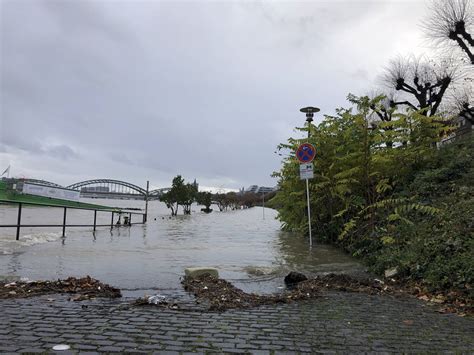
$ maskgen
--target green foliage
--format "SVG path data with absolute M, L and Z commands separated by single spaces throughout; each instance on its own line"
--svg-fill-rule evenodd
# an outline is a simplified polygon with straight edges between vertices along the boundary
M 173 178 L 171 190 L 164 194 L 160 197 L 160 201 L 164 202 L 169 209 L 170 207 L 172 216 L 176 216 L 178 212 L 178 207 L 182 205 L 184 214 L 191 214 L 191 205 L 195 200 L 197 192 L 196 186 L 192 184 L 185 184 L 183 178 L 179 174 L 175 178 Z
M 221 212 L 228 209 L 229 205 L 230 205 L 230 201 L 227 196 L 227 194 L 221 193 L 216 193 L 213 198 L 214 202 L 216 203 L 218 207 Z
M 212 205 L 212 193 L 210 192 L 198 192 L 196 196 L 196 200 L 198 204 L 205 206 L 206 210 L 210 210 L 210 206 Z
M 315 177 L 310 182 L 312 228 L 327 241 L 337 243 L 354 255 L 362 257 L 375 271 L 380 273 L 389 268 L 398 267 L 402 277 L 422 280 L 432 288 L 467 288 L 472 281 L 473 267 L 474 187 L 473 154 L 474 146 L 472 137 L 436 150 L 436 144 L 441 136 L 450 128 L 441 124 L 439 117 L 428 117 L 417 111 L 391 112 L 392 121 L 382 122 L 374 120 L 373 110 L 380 104 L 381 96 L 374 99 L 349 95 L 348 99 L 355 106 L 350 109 L 338 109 L 335 116 L 326 116 L 322 123 L 312 127 L 309 142 L 315 146 L 317 152 L 314 164 Z M 284 159 L 282 169 L 275 174 L 279 179 L 279 191 L 271 203 L 279 208 L 279 217 L 284 229 L 307 233 L 307 224 L 305 183 L 299 179 L 298 162 L 294 157 Z M 304 140 L 290 138 L 287 143 L 279 145 L 279 149 L 287 149 L 293 152 Z M 298 128 L 303 131 L 309 128 Z
M 261 205 L 263 202 L 263 198 L 262 194 L 258 194 L 250 192 L 247 192 L 242 194 L 238 194 L 234 192 L 230 192 L 226 193 L 216 193 L 213 197 L 213 201 L 218 207 L 220 211 L 227 211 L 229 208 L 233 210 L 238 209 L 242 207 L 247 208 L 253 207 L 257 205 Z M 266 194 L 266 199 L 270 199 L 274 197 L 275 193 L 271 192 L 273 193 Z

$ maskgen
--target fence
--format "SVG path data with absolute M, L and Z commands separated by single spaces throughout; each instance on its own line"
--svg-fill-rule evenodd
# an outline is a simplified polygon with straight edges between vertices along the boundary
M 16 228 L 16 240 L 19 240 L 21 228 L 28 227 L 62 227 L 62 236 L 65 237 L 66 227 L 92 227 L 95 232 L 97 227 L 110 227 L 111 229 L 118 224 L 114 224 L 114 219 L 115 215 L 127 217 L 126 223 L 123 225 L 130 226 L 136 224 L 144 224 L 146 221 L 146 213 L 121 210 L 114 210 L 100 209 L 81 207 L 61 206 L 30 202 L 19 202 L 8 200 L 0 200 L 0 204 L 18 204 L 17 224 L 4 224 L 0 225 L 0 228 Z M 29 205 L 53 208 L 63 208 L 63 220 L 62 224 L 21 224 L 22 214 L 22 209 L 23 205 Z M 86 210 L 94 211 L 93 220 L 93 224 L 67 224 L 67 209 Z M 97 224 L 97 212 L 111 213 L 111 220 L 110 224 Z M 143 219 L 139 222 L 132 222 L 132 215 L 141 215 Z

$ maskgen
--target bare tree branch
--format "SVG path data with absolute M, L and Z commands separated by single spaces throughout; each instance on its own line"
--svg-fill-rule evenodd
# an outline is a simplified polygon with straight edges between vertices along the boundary
M 420 58 L 416 58 L 412 56 L 407 58 L 399 57 L 391 61 L 385 70 L 385 74 L 383 80 L 387 86 L 397 91 L 406 93 L 402 100 L 392 100 L 392 106 L 402 105 L 406 105 L 416 110 L 422 109 L 425 115 L 431 116 L 436 114 L 445 94 L 451 83 L 460 78 L 461 76 L 458 66 L 454 61 L 447 59 L 439 62 L 431 61 Z
M 426 36 L 433 41 L 437 45 L 445 46 L 453 43 L 460 47 L 466 54 L 469 58 L 472 64 L 474 64 L 474 54 L 473 52 L 474 40 L 471 34 L 474 26 L 474 12 L 472 0 L 432 0 L 429 17 L 422 23 Z
M 393 107 L 401 105 L 406 105 L 414 109 L 415 110 L 419 109 L 418 108 L 408 101 L 400 101 L 396 102 L 392 102 Z
M 469 58 L 471 62 L 471 64 L 474 64 L 474 54 L 469 48 L 462 40 L 462 39 L 457 36 L 456 36 L 455 40 L 461 48 L 467 55 Z M 472 41 L 472 38 L 471 39 Z

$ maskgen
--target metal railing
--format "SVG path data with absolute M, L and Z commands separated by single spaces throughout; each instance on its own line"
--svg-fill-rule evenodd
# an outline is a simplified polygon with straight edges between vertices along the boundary
M 121 210 L 112 210 L 96 208 L 78 207 L 50 205 L 40 203 L 28 202 L 20 202 L 8 200 L 0 200 L 0 205 L 16 204 L 18 205 L 17 224 L 4 224 L 0 225 L 0 228 L 16 228 L 16 240 L 19 240 L 21 228 L 30 227 L 62 227 L 62 237 L 65 237 L 66 227 L 93 227 L 93 231 L 95 232 L 97 227 L 110 227 L 112 230 L 114 226 L 129 226 L 137 224 L 142 224 L 146 223 L 146 213 Z M 63 220 L 62 224 L 21 224 L 23 205 L 31 205 L 40 207 L 61 208 L 63 209 Z M 93 224 L 67 224 L 67 209 L 85 210 L 94 211 L 93 220 Z M 97 224 L 97 212 L 111 213 L 111 220 L 110 224 Z M 119 214 L 119 221 L 121 216 L 127 217 L 125 224 L 118 223 L 114 223 L 114 217 Z M 142 215 L 142 222 L 132 222 L 132 215 Z

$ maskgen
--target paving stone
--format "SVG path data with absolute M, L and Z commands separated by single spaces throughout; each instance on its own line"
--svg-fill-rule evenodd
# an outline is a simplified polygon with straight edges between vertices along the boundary
M 40 340 L 40 337 L 28 335 L 22 335 L 17 337 L 16 338 L 17 342 L 34 342 Z
M 115 344 L 115 342 L 110 340 L 94 340 L 89 343 L 100 346 L 109 346 Z
M 19 348 L 20 347 L 10 346 L 4 346 L 0 345 L 0 351 L 2 354 L 5 353 L 10 352 L 14 352 L 18 350 Z
M 82 309 L 81 305 L 58 296 L 52 307 L 37 299 L 0 300 L 0 353 L 15 353 L 22 349 L 40 352 L 51 352 L 54 344 L 70 344 L 74 352 L 110 353 L 114 352 L 149 353 L 197 352 L 202 353 L 251 353 L 255 354 L 284 353 L 364 353 L 368 352 L 423 353 L 474 353 L 474 319 L 440 314 L 416 299 L 407 297 L 399 298 L 350 293 L 331 292 L 316 300 L 269 306 L 243 310 L 232 310 L 220 313 L 203 311 L 202 306 L 189 304 L 186 309 L 176 311 L 162 308 L 140 307 L 125 307 L 116 301 L 98 300 L 88 303 L 88 308 Z M 413 320 L 413 325 L 408 325 L 403 322 L 408 319 Z
M 97 346 L 82 344 L 77 344 L 79 345 L 75 345 L 74 348 L 76 350 L 96 350 L 97 348 Z
M 113 346 L 106 346 L 102 347 L 99 347 L 97 350 L 102 353 L 105 352 L 123 352 L 123 347 Z
M 104 335 L 92 334 L 87 336 L 88 339 L 97 340 L 106 340 L 107 338 L 108 337 Z
M 21 348 L 17 351 L 20 353 L 42 353 L 45 351 L 41 348 Z

